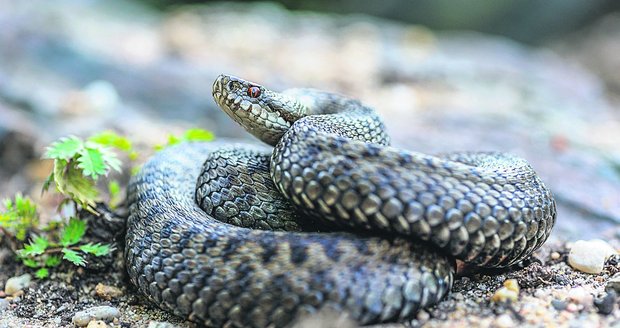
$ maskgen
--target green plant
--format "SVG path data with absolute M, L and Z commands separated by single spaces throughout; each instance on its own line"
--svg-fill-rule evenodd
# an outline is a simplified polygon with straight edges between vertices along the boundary
M 177 136 L 170 134 L 168 136 L 167 144 L 163 145 L 159 145 L 155 146 L 155 150 L 159 151 L 167 147 L 175 145 L 184 142 L 193 142 L 210 141 L 214 140 L 215 136 L 211 131 L 195 128 L 197 129 L 189 129 L 184 132 L 181 136 Z
M 49 269 L 60 264 L 63 259 L 79 266 L 87 264 L 82 254 L 91 254 L 95 256 L 101 256 L 109 254 L 112 249 L 110 245 L 102 244 L 85 243 L 82 239 L 87 229 L 85 222 L 74 217 L 70 217 L 66 222 L 54 222 L 49 224 L 44 228 L 40 228 L 40 222 L 36 205 L 30 198 L 17 194 L 14 200 L 6 199 L 4 203 L 5 210 L 0 213 L 0 227 L 3 236 L 13 237 L 17 240 L 15 252 L 24 265 L 36 269 L 35 276 L 42 278 L 49 276 Z M 26 236 L 30 236 L 30 241 L 25 243 Z
M 44 228 L 39 226 L 39 219 L 36 206 L 33 201 L 18 194 L 14 200 L 9 199 L 4 201 L 5 210 L 0 213 L 0 228 L 3 236 L 11 237 L 17 240 L 14 247 L 17 255 L 26 266 L 36 269 L 35 275 L 40 279 L 49 276 L 49 269 L 58 265 L 64 260 L 68 261 L 78 266 L 86 265 L 84 254 L 102 256 L 111 253 L 112 247 L 107 244 L 96 244 L 84 242 L 83 238 L 87 229 L 86 222 L 71 215 L 65 216 L 61 215 L 61 221 L 51 222 Z M 129 140 L 112 132 L 107 131 L 92 136 L 86 140 L 72 136 L 60 139 L 49 146 L 43 158 L 54 159 L 53 169 L 43 186 L 43 192 L 48 191 L 53 184 L 55 190 L 64 196 L 59 205 L 59 209 L 66 205 L 74 206 L 74 212 L 78 213 L 79 207 L 96 214 L 96 203 L 101 200 L 101 193 L 97 186 L 99 178 L 107 175 L 112 171 L 120 172 L 121 163 L 112 149 L 116 149 L 127 152 L 130 158 L 136 157 Z M 120 185 L 113 179 L 108 184 L 111 205 L 120 202 Z M 28 235 L 30 242 L 25 242 Z
M 94 213 L 95 202 L 100 201 L 100 191 L 96 188 L 96 183 L 99 177 L 107 175 L 112 170 L 120 172 L 121 162 L 112 150 L 114 148 L 128 153 L 130 158 L 135 158 L 137 154 L 133 150 L 129 140 L 110 131 L 106 131 L 90 137 L 85 141 L 73 136 L 63 138 L 49 146 L 43 158 L 54 159 L 53 171 L 43 185 L 43 190 L 47 191 L 53 182 L 57 191 L 71 199 L 83 208 Z
M 35 275 L 39 278 L 46 278 L 49 274 L 49 268 L 54 267 L 60 264 L 62 259 L 66 260 L 78 266 L 85 266 L 86 262 L 84 258 L 83 254 L 91 254 L 95 256 L 101 256 L 108 255 L 112 249 L 111 245 L 96 243 L 84 243 L 82 240 L 87 228 L 85 221 L 75 218 L 70 218 L 67 224 L 64 225 L 62 229 L 50 232 L 46 235 L 36 236 L 21 249 L 16 252 L 26 266 L 37 269 Z
M 83 241 L 87 228 L 86 222 L 72 215 L 63 215 L 61 209 L 65 206 L 72 206 L 76 216 L 80 207 L 96 215 L 97 203 L 102 202 L 100 178 L 108 176 L 111 171 L 121 172 L 121 162 L 114 150 L 125 152 L 131 160 L 136 159 L 137 155 L 128 139 L 106 130 L 85 140 L 73 136 L 65 137 L 53 143 L 47 148 L 44 157 L 53 160 L 53 169 L 43 186 L 44 193 L 53 187 L 55 191 L 64 196 L 59 205 L 60 221 L 51 221 L 44 228 L 40 227 L 36 204 L 29 198 L 18 194 L 12 199 L 4 200 L 5 211 L 0 211 L 0 236 L 7 236 L 17 241 L 12 248 L 23 264 L 36 270 L 34 275 L 41 279 L 48 277 L 51 269 L 59 265 L 65 260 L 77 266 L 86 266 L 85 255 L 101 256 L 108 255 L 114 249 L 111 245 Z M 170 135 L 166 145 L 156 147 L 157 150 L 182 142 L 214 140 L 211 132 L 199 129 L 190 129 L 179 137 Z M 109 197 L 109 207 L 114 208 L 121 203 L 121 187 L 118 181 L 111 179 L 106 184 Z
M 30 198 L 22 196 L 21 194 L 16 194 L 14 200 L 8 199 L 4 200 L 3 204 L 6 209 L 4 212 L 0 213 L 0 231 L 2 231 L 4 235 L 13 235 L 18 241 L 24 241 L 30 227 L 38 225 L 39 221 L 36 206 Z

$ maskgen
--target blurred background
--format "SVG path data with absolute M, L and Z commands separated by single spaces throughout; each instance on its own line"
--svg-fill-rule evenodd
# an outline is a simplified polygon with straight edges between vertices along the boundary
M 512 152 L 528 159 L 552 189 L 559 202 L 558 226 L 553 235 L 561 239 L 603 236 L 620 223 L 620 41 L 620 3 L 609 0 L 490 1 L 474 0 L 462 6 L 448 0 L 325 1 L 235 2 L 149 0 L 137 1 L 106 0 L 0 0 L 0 199 L 19 191 L 38 196 L 41 182 L 49 172 L 50 163 L 39 160 L 47 143 L 69 134 L 84 136 L 104 130 L 113 130 L 134 139 L 144 150 L 144 158 L 152 153 L 152 145 L 163 142 L 168 135 L 194 126 L 211 130 L 219 137 L 252 138 L 217 108 L 211 97 L 211 83 L 219 73 L 234 74 L 278 89 L 305 86 L 330 90 L 356 97 L 375 107 L 383 115 L 396 146 L 431 153 L 459 150 L 492 150 Z

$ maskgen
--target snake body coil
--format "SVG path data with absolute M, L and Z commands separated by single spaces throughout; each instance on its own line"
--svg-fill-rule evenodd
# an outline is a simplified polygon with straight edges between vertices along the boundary
M 556 219 L 555 203 L 550 192 L 524 160 L 501 153 L 455 153 L 433 156 L 391 148 L 380 117 L 358 101 L 315 90 L 299 89 L 278 93 L 238 78 L 222 75 L 213 84 L 214 99 L 229 115 L 262 141 L 275 146 L 273 150 L 258 147 L 212 143 L 186 144 L 170 148 L 153 157 L 129 185 L 130 212 L 125 252 L 128 271 L 133 283 L 163 309 L 208 326 L 287 326 L 297 317 L 324 309 L 345 310 L 362 324 L 399 321 L 413 317 L 418 310 L 438 302 L 451 289 L 455 258 L 480 266 L 503 267 L 526 258 L 546 240 Z M 325 232 L 346 229 L 356 232 Z

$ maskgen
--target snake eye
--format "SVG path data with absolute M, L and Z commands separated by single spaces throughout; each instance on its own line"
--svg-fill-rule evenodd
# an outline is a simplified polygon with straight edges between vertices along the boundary
M 256 86 L 252 86 L 248 88 L 247 92 L 248 96 L 253 97 L 251 98 L 256 98 L 260 96 L 261 92 L 260 88 Z

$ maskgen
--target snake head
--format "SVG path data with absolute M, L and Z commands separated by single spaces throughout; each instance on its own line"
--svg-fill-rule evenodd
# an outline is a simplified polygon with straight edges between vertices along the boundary
M 294 99 L 285 95 L 268 89 L 258 84 L 228 75 L 222 74 L 214 81 L 212 92 L 216 102 L 229 116 L 246 130 L 264 142 L 274 146 L 295 121 L 304 116 L 305 111 L 302 105 Z

